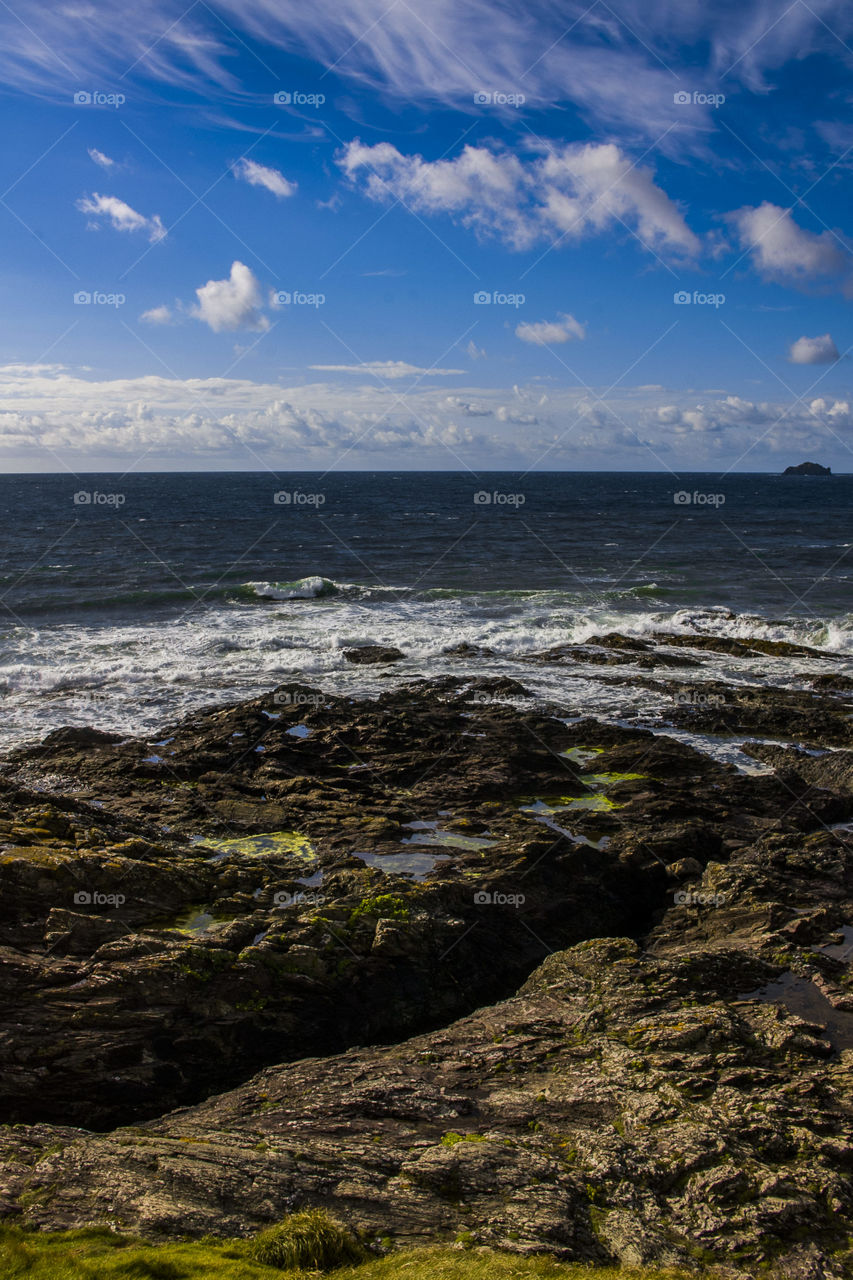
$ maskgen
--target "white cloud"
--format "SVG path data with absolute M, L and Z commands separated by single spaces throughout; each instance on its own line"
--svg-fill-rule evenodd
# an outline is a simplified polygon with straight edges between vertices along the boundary
M 232 331 L 239 329 L 266 331 L 269 327 L 269 320 L 261 311 L 262 295 L 260 284 L 250 269 L 239 261 L 233 261 L 229 278 L 221 280 L 211 280 L 196 290 L 198 305 L 191 310 L 191 314 L 205 323 L 215 332 Z
M 169 307 L 165 305 L 162 305 L 143 312 L 140 317 L 141 321 L 157 325 L 167 325 L 171 323 L 173 319 L 172 313 Z
M 543 346 L 563 343 L 576 339 L 584 339 L 586 335 L 585 327 L 570 315 L 561 313 L 556 321 L 530 322 L 519 324 L 514 333 L 524 342 Z
M 817 233 L 803 229 L 794 221 L 790 211 L 766 201 L 756 207 L 745 207 L 726 216 L 736 229 L 741 248 L 750 252 L 755 267 L 765 278 L 788 284 L 801 285 L 828 279 L 846 278 L 848 288 L 853 271 L 853 258 L 841 239 L 828 230 Z
M 483 235 L 494 236 L 516 249 L 525 249 L 540 241 L 565 243 L 603 232 L 616 236 L 632 232 L 649 251 L 687 257 L 698 254 L 700 242 L 686 224 L 679 208 L 654 181 L 651 169 L 635 165 L 616 144 L 568 144 L 526 160 L 508 152 L 467 145 L 454 159 L 426 160 L 418 155 L 404 155 L 388 142 L 368 146 L 355 139 L 339 153 L 336 160 L 352 182 L 361 182 L 368 197 L 380 203 L 396 199 L 420 214 L 448 214 Z
M 837 348 L 830 334 L 828 333 L 812 338 L 802 336 L 790 345 L 788 359 L 791 363 L 808 365 L 831 364 L 840 358 Z
M 461 413 L 466 416 L 479 417 L 485 417 L 492 416 L 494 409 L 491 405 L 469 401 L 457 396 L 447 396 L 444 402 L 451 411 Z
M 158 214 L 150 218 L 139 213 L 115 196 L 105 196 L 95 193 L 90 197 L 84 197 L 77 201 L 77 208 L 94 219 L 106 218 L 116 230 L 128 232 L 145 231 L 152 244 L 162 240 L 167 233 Z M 89 225 L 97 226 L 96 221 Z
M 114 166 L 116 162 L 108 156 L 96 148 L 89 148 L 88 153 L 93 162 L 106 169 L 110 169 Z
M 460 375 L 465 371 L 457 369 L 423 368 L 401 361 L 374 361 L 351 365 L 329 365 L 317 364 L 309 366 L 313 371 L 340 372 L 372 375 L 381 379 L 395 379 L 422 375 L 441 376 Z
M 473 339 L 470 339 L 465 349 L 466 353 L 471 360 L 475 360 L 485 358 L 486 354 L 485 349 L 478 346 Z
M 233 171 L 236 177 L 245 181 L 252 185 L 262 187 L 278 198 L 286 198 L 292 196 L 297 188 L 297 184 L 287 180 L 279 170 L 262 165 L 254 161 L 244 157 L 233 166 Z
M 624 0 L 617 6 L 597 5 L 581 0 L 516 5 L 488 0 L 431 0 L 426 18 L 412 4 L 388 4 L 388 0 L 316 0 L 310 7 L 282 5 L 279 0 L 221 0 L 231 21 L 247 26 L 258 38 L 307 55 L 373 93 L 406 102 L 441 103 L 475 112 L 475 91 L 523 92 L 532 106 L 575 104 L 600 134 L 642 137 L 663 148 L 701 147 L 713 113 L 699 106 L 682 113 L 673 131 L 673 86 L 682 87 L 671 68 L 684 68 L 684 48 L 707 49 L 705 65 L 697 68 L 698 86 L 718 87 L 725 76 L 727 94 L 743 83 L 756 93 L 773 87 L 773 71 L 791 58 L 800 59 L 819 49 L 838 59 L 853 27 L 853 17 L 843 0 L 812 0 L 812 4 L 791 4 L 782 13 L 772 0 L 743 0 L 737 5 L 712 6 L 683 0 Z
M 56 452 L 77 469 L 99 469 L 95 462 L 128 465 L 144 451 L 172 466 L 259 466 L 258 459 L 310 469 L 332 465 L 345 453 L 354 467 L 458 467 L 460 456 L 473 465 L 507 469 L 536 463 L 566 469 L 658 468 L 663 457 L 682 470 L 711 469 L 737 459 L 755 444 L 743 466 L 748 470 L 781 470 L 793 459 L 812 455 L 842 471 L 849 458 L 839 440 L 852 437 L 853 421 L 849 399 L 821 397 L 804 404 L 788 401 L 755 402 L 716 391 L 699 395 L 662 388 L 621 388 L 601 401 L 583 388 L 552 387 L 544 404 L 540 385 L 505 388 L 466 386 L 449 398 L 445 387 L 422 385 L 399 396 L 394 390 L 362 380 L 344 385 L 328 382 L 290 386 L 234 378 L 178 379 L 156 375 L 106 380 L 56 365 L 26 366 L 0 366 L 0 455 L 30 467 L 56 470 Z
M 842 60 L 853 35 L 853 13 L 845 0 L 814 0 L 782 6 L 772 0 L 751 0 L 716 6 L 681 0 L 622 0 L 618 6 L 590 5 L 588 0 L 564 0 L 520 6 L 494 0 L 432 0 L 425 19 L 412 4 L 390 4 L 385 0 L 315 0 L 310 6 L 281 4 L 281 0 L 222 0 L 216 10 L 194 5 L 178 19 L 165 0 L 135 6 L 132 22 L 121 7 L 94 3 L 80 5 L 18 0 L 14 7 L 0 8 L 0 77 L 7 86 L 44 94 L 47 81 L 61 93 L 90 84 L 108 84 L 117 64 L 137 67 L 140 75 L 169 85 L 171 90 L 246 92 L 234 71 L 241 40 L 254 41 L 330 66 L 360 88 L 386 99 L 447 104 L 483 115 L 472 99 L 477 90 L 523 91 L 532 105 L 575 105 L 599 135 L 641 138 L 671 151 L 702 147 L 714 113 L 700 106 L 682 112 L 673 130 L 673 67 L 683 67 L 683 49 L 708 51 L 697 71 L 699 88 L 724 86 L 733 96 L 742 85 L 759 94 L 777 86 L 776 68 L 818 52 Z

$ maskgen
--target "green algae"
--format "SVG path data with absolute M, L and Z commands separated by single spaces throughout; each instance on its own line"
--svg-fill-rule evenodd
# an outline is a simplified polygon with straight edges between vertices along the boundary
M 522 812 L 538 818 L 549 817 L 568 811 L 609 812 L 621 806 L 602 794 L 590 794 L 592 795 L 574 796 L 527 797 L 521 799 L 520 808 Z
M 593 774 L 583 774 L 582 779 L 583 784 L 591 788 L 591 792 L 580 796 L 556 795 L 541 797 L 520 797 L 520 811 L 539 819 L 552 817 L 563 812 L 578 811 L 606 813 L 625 806 L 610 799 L 604 792 L 622 782 L 643 780 L 648 775 L 632 772 L 607 771 Z M 601 753 L 601 749 L 589 750 L 582 748 L 572 748 L 560 754 L 571 759 L 576 763 L 585 763 L 595 755 Z
M 173 917 L 158 927 L 178 932 L 187 936 L 200 936 L 213 926 L 226 922 L 231 918 L 210 912 L 202 905 L 196 905 Z
M 603 753 L 604 748 L 593 748 L 573 747 L 560 752 L 559 754 L 577 764 L 581 765 L 585 765 L 595 758 L 595 756 Z
M 644 780 L 648 775 L 632 772 L 603 772 L 605 773 L 583 775 L 583 781 L 597 789 L 605 789 L 624 781 Z
M 351 928 L 365 917 L 371 917 L 407 921 L 411 915 L 411 910 L 407 901 L 400 896 L 389 894 L 383 894 L 363 899 L 351 912 L 348 923 Z
M 54 868 L 69 860 L 74 850 L 61 851 L 41 846 L 27 846 L 7 846 L 0 856 L 0 865 L 5 865 L 20 861 L 24 861 Z
M 315 851 L 307 837 L 299 833 L 291 831 L 277 831 L 224 839 L 203 837 L 198 842 L 217 851 L 220 857 L 234 855 L 243 856 L 278 855 L 307 864 L 313 864 L 316 860 Z

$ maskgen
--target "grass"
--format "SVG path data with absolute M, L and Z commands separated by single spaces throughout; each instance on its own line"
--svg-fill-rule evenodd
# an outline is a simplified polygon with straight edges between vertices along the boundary
M 205 1240 L 154 1245 L 100 1227 L 61 1233 L 31 1232 L 12 1227 L 0 1227 L 0 1275 L 8 1280 L 224 1280 L 319 1280 L 319 1270 L 282 1270 L 280 1266 L 267 1265 L 252 1256 L 265 1238 L 271 1239 L 276 1227 L 252 1240 Z M 478 1248 L 431 1247 L 402 1250 L 334 1270 L 334 1280 L 703 1280 L 699 1274 L 665 1269 L 616 1269 L 558 1262 L 548 1255 L 523 1256 Z M 318 1259 L 325 1264 L 341 1255 L 335 1249 Z M 293 1215 L 287 1222 L 313 1216 L 309 1213 Z
M 347 1228 L 317 1208 L 289 1215 L 284 1221 L 262 1232 L 251 1244 L 250 1253 L 253 1260 L 283 1270 L 311 1270 L 328 1271 L 351 1264 L 359 1264 L 365 1260 L 365 1250 Z

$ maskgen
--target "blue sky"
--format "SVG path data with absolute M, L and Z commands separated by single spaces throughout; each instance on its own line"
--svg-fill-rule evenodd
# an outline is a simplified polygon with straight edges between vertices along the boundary
M 131 17 L 107 3 L 25 3 L 1 10 L 3 268 L 0 277 L 0 457 L 5 470 L 500 468 L 777 471 L 808 456 L 849 472 L 853 434 L 850 363 L 853 262 L 848 194 L 853 156 L 850 81 L 853 11 L 839 0 L 704 5 L 683 0 L 518 4 L 456 0 L 295 4 L 269 0 L 134 5 Z

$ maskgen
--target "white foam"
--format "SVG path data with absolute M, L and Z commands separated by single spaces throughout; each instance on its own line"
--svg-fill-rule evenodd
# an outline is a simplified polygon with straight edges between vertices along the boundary
M 345 592 L 326 599 L 320 594 L 328 580 L 318 577 L 275 587 L 307 593 L 252 607 L 223 604 L 190 612 L 178 619 L 102 625 L 7 629 L 0 645 L 0 688 L 5 689 L 0 746 L 36 740 L 62 724 L 89 725 L 137 736 L 154 734 L 196 708 L 258 694 L 286 681 L 299 680 L 342 696 L 376 696 L 394 681 L 433 676 L 509 676 L 520 681 L 540 700 L 554 703 L 571 716 L 592 715 L 662 729 L 674 709 L 670 695 L 633 682 L 636 666 L 600 667 L 581 662 L 553 666 L 518 662 L 518 656 L 615 630 L 642 637 L 654 631 L 788 639 L 812 644 L 832 642 L 838 656 L 851 652 L 850 617 L 831 623 L 795 619 L 771 623 L 718 608 L 662 612 L 620 611 L 591 602 L 583 606 L 555 593 L 535 593 L 525 598 L 449 595 L 418 600 L 397 595 L 373 600 Z M 805 687 L 798 677 L 830 670 L 826 660 L 758 655 L 745 660 L 704 652 L 702 668 L 676 667 L 648 674 L 651 679 L 684 685 L 714 679 L 753 685 L 766 679 L 790 687 Z M 407 656 L 392 668 L 351 665 L 344 659 L 342 649 L 355 644 L 392 645 Z M 445 650 L 462 643 L 493 650 L 494 656 L 461 661 Z M 303 607 L 287 607 L 290 599 L 310 601 Z
M 260 599 L 279 600 L 315 599 L 336 594 L 341 588 L 329 579 L 314 575 L 288 583 L 250 582 L 243 585 L 250 590 Z

